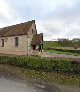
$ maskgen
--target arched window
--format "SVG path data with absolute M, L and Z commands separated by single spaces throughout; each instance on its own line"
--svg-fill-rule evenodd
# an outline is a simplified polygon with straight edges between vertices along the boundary
M 4 39 L 0 39 L 2 40 L 2 44 L 1 47 L 4 47 Z
M 19 41 L 18 43 L 19 40 L 18 37 L 15 37 L 15 46 L 18 46 Z

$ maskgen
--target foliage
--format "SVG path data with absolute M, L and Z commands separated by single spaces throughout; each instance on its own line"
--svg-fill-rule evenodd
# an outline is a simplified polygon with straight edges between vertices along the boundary
M 73 61 L 60 59 L 47 58 L 35 57 L 14 57 L 4 56 L 0 56 L 0 64 L 5 64 L 15 66 L 21 67 L 27 69 L 29 68 L 30 69 L 40 70 L 47 71 L 53 72 L 52 71 L 58 72 L 69 73 L 67 74 L 71 73 L 76 74 L 74 73 L 80 74 L 80 62 Z
M 58 44 L 65 47 L 72 47 L 73 46 L 73 42 L 71 40 L 67 39 L 63 39 L 65 38 L 61 39 L 58 39 Z
M 71 40 L 73 41 L 65 39 L 64 39 L 60 39 L 57 41 L 44 41 L 44 49 L 52 48 L 61 47 L 74 47 L 72 48 L 76 49 L 80 47 L 80 40 L 76 42 L 77 41 Z
M 69 49 L 59 48 L 47 48 L 47 51 L 55 52 L 56 51 L 61 53 L 62 51 L 63 55 L 65 53 L 76 54 L 80 54 L 80 50 L 73 49 Z
M 56 47 L 61 47 L 58 43 L 57 41 L 44 41 L 44 49 L 50 48 L 51 46 L 51 48 Z

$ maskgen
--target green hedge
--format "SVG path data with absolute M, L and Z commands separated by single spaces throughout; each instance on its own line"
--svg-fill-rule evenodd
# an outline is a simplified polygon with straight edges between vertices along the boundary
M 64 52 L 68 52 L 73 53 L 80 54 L 80 50 L 76 50 L 75 48 L 75 50 L 63 49 L 52 48 L 48 48 L 45 50 L 52 50 Z
M 4 56 L 0 56 L 0 64 L 5 64 L 15 66 L 21 67 L 26 69 L 30 68 L 28 69 L 34 69 L 39 70 L 48 71 L 52 72 L 53 71 L 66 73 L 71 74 L 69 73 L 76 74 L 80 74 L 80 63 L 75 61 L 66 60 L 58 59 L 48 58 L 34 57 L 12 57 Z

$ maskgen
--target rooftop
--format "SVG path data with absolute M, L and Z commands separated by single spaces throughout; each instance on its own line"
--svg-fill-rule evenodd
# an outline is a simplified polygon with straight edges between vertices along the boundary
M 13 36 L 23 35 L 27 35 L 27 33 L 31 27 L 34 22 L 35 24 L 35 20 L 31 20 L 33 21 L 30 21 L 23 23 L 10 26 L 6 27 L 0 29 L 0 37 L 4 37 Z

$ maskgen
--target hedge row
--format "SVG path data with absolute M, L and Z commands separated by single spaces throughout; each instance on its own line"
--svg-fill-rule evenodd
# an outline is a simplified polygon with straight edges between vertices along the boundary
M 42 70 L 47 71 L 51 71 L 52 72 L 53 71 L 66 73 L 70 74 L 71 73 L 76 74 L 80 74 L 80 63 L 75 61 L 65 60 L 48 58 L 34 57 L 26 57 L 28 58 L 24 57 L 12 57 L 4 56 L 0 56 L 0 64 L 5 64 L 15 66 L 21 67 L 27 69 L 29 68 L 30 69 Z
M 80 54 L 80 50 L 72 50 L 66 49 L 62 49 L 50 48 L 45 49 L 48 50 L 54 50 L 64 52 L 68 52 L 73 53 Z

